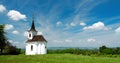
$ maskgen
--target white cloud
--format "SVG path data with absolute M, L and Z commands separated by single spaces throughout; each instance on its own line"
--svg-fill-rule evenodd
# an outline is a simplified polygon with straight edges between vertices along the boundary
M 76 26 L 76 24 L 72 22 L 69 24 L 72 26 Z
M 68 39 L 66 39 L 65 42 L 72 42 L 72 40 Z
M 38 32 L 37 35 L 42 35 L 43 33 L 42 32 Z
M 86 41 L 91 42 L 95 42 L 96 40 L 97 39 L 90 38 Z
M 20 33 L 16 30 L 15 30 L 11 33 L 15 34 L 19 34 Z
M 14 10 L 10 10 L 7 15 L 9 18 L 15 21 L 24 20 L 26 20 L 26 15 L 22 14 L 18 11 Z
M 11 43 L 13 43 L 13 40 L 7 40 Z
M 5 26 L 5 30 L 9 30 L 14 28 L 14 26 L 10 24 L 6 24 Z
M 24 33 L 25 38 L 26 37 L 28 36 L 28 32 L 26 30 Z
M 108 30 L 107 26 L 106 28 L 103 22 L 98 22 L 96 23 L 95 23 L 91 26 L 84 27 L 83 30 Z
M 87 24 L 83 22 L 80 23 L 81 26 L 85 26 Z
M 6 11 L 6 10 L 5 6 L 4 6 L 0 4 L 0 12 L 2 12 Z
M 63 22 L 59 21 L 55 24 L 58 26 L 62 25 L 62 23 Z
M 115 31 L 116 33 L 120 33 L 120 27 L 118 27 Z

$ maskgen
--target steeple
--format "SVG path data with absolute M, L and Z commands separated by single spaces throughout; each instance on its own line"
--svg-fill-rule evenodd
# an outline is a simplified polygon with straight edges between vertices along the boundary
M 28 31 L 36 31 L 34 23 L 34 16 L 33 18 L 32 25 L 30 30 Z

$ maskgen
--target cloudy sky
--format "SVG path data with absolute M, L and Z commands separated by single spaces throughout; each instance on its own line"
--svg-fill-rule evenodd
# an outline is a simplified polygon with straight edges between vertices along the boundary
M 0 0 L 0 24 L 5 24 L 5 27 L 6 35 L 9 41 L 14 45 L 21 48 L 25 48 L 25 42 L 27 39 L 26 35 L 31 26 L 32 19 L 33 13 L 34 15 L 35 25 L 37 30 L 39 31 L 39 34 L 43 34 L 47 41 L 48 41 L 47 46 L 48 47 L 99 47 L 103 45 L 105 45 L 109 47 L 116 47 L 120 46 L 120 0 Z

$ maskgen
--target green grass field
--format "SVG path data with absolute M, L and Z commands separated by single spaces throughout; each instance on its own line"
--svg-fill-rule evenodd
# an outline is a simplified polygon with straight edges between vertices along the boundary
M 1 55 L 0 58 L 0 63 L 120 63 L 120 57 L 115 57 L 117 58 L 113 57 L 105 57 L 99 56 L 101 57 L 97 56 L 98 57 L 92 56 L 85 56 L 81 55 L 67 54 L 47 54 L 45 55 L 34 55 L 32 56 L 28 55 L 30 56 L 22 55 Z

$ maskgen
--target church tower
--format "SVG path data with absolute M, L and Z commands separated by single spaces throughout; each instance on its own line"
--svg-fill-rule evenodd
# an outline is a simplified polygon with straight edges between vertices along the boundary
M 26 43 L 26 49 L 25 53 L 26 55 L 30 55 L 43 54 L 47 54 L 47 50 L 46 46 L 47 42 L 45 38 L 44 39 L 43 35 L 38 35 L 36 30 L 35 27 L 34 23 L 34 19 L 33 19 L 31 27 L 29 31 L 28 32 L 28 37 Z
M 37 31 L 36 31 L 34 23 L 34 19 L 33 19 L 31 28 L 28 32 L 28 39 L 32 39 L 36 34 L 37 36 Z

